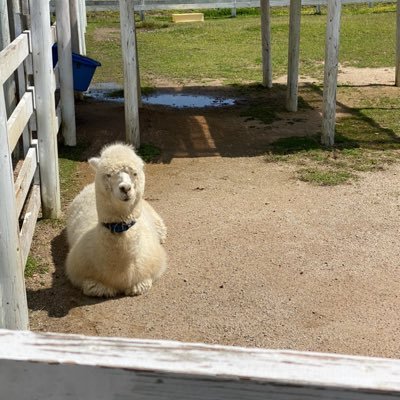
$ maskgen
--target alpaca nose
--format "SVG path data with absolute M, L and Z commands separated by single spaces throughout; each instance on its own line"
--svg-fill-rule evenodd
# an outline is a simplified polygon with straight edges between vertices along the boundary
M 121 183 L 119 186 L 119 187 L 121 191 L 122 192 L 126 194 L 131 190 L 131 184 L 129 183 Z

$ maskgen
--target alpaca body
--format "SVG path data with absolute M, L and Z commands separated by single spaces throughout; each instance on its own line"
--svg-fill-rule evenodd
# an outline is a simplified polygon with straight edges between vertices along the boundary
M 141 179 L 140 162 L 133 167 L 136 181 L 125 176 L 117 182 L 119 188 L 125 182 L 132 187 L 129 191 L 136 191 L 128 198 L 119 199 L 118 190 L 114 190 L 110 171 L 115 162 L 101 167 L 107 171 L 107 179 L 104 174 L 96 175 L 96 181 L 84 188 L 71 204 L 67 221 L 67 235 L 70 248 L 66 263 L 66 271 L 69 278 L 74 285 L 81 288 L 85 294 L 95 296 L 105 296 L 110 297 L 118 294 L 133 295 L 141 294 L 151 288 L 153 282 L 159 278 L 165 270 L 167 265 L 167 259 L 165 251 L 162 245 L 166 236 L 166 228 L 161 218 L 151 206 L 142 198 L 144 185 L 144 175 Z M 103 224 L 106 223 L 115 223 L 135 221 L 134 225 L 122 233 L 114 233 Z M 121 175 L 120 170 L 126 164 L 120 163 L 112 173 Z M 121 196 L 126 192 L 124 187 Z M 113 191 L 118 195 L 114 196 Z

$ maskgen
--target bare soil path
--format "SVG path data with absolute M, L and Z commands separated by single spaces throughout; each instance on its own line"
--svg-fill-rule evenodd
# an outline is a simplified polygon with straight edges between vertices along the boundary
M 169 270 L 148 294 L 136 298 L 124 297 L 109 300 L 86 298 L 66 280 L 63 266 L 67 250 L 62 224 L 39 224 L 32 252 L 49 265 L 49 273 L 36 275 L 27 281 L 31 326 L 33 330 L 144 338 L 171 339 L 176 340 L 393 357 L 400 358 L 400 302 L 399 231 L 400 207 L 399 164 L 381 172 L 366 174 L 356 183 L 334 187 L 316 187 L 294 179 L 292 166 L 266 163 L 262 155 L 266 145 L 278 137 L 317 133 L 320 128 L 320 114 L 314 109 L 306 109 L 297 114 L 282 114 L 281 120 L 267 126 L 240 115 L 246 104 L 242 102 L 232 108 L 175 110 L 170 108 L 145 106 L 140 112 L 144 141 L 151 141 L 162 149 L 161 162 L 147 165 L 147 182 L 146 197 L 164 218 L 169 231 L 166 247 L 169 257 Z M 86 102 L 78 104 L 78 132 L 80 139 L 91 142 L 84 157 L 95 155 L 103 144 L 123 137 L 123 109 L 121 105 Z M 93 178 L 86 163 L 79 166 L 77 190 Z M 372 72 L 389 86 L 393 71 Z M 218 88 L 204 88 L 195 90 L 212 91 Z M 282 101 L 272 96 L 269 101 Z M 374 90 L 386 90 L 378 86 Z

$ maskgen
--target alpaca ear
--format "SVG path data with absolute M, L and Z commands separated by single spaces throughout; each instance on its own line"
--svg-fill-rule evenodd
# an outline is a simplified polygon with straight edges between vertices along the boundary
M 95 157 L 88 159 L 89 164 L 90 164 L 94 171 L 97 171 L 99 164 L 100 159 L 96 157 Z

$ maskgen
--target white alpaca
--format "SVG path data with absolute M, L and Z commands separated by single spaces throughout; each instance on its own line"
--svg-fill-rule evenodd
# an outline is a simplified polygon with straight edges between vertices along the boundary
M 73 285 L 82 288 L 85 295 L 111 297 L 118 294 L 137 295 L 144 293 L 152 287 L 152 283 L 159 278 L 166 268 L 167 260 L 166 254 L 161 244 L 166 239 L 166 228 L 161 218 L 151 206 L 143 199 L 145 182 L 143 161 L 135 153 L 132 147 L 122 144 L 113 144 L 103 149 L 99 158 L 90 158 L 89 163 L 96 170 L 95 182 L 85 187 L 72 202 L 68 211 L 67 226 L 67 235 L 70 249 L 66 262 L 66 272 Z

